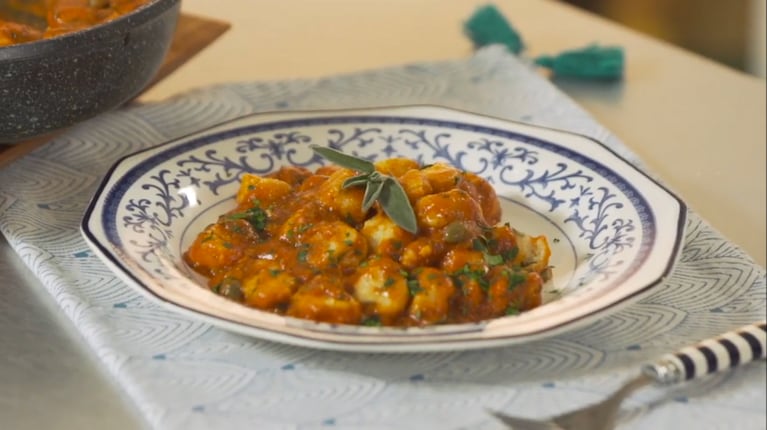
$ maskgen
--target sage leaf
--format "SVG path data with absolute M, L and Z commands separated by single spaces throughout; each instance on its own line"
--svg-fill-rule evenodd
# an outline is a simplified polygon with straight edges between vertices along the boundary
M 491 254 L 484 252 L 483 253 L 483 257 L 486 263 L 490 266 L 495 266 L 499 265 L 504 264 L 505 261 L 501 255 Z
M 244 219 L 254 227 L 258 232 L 263 232 L 269 219 L 268 213 L 258 206 L 256 206 L 242 212 L 234 213 L 224 216 L 229 220 L 233 220 Z
M 373 205 L 379 197 L 382 191 L 385 186 L 385 182 L 369 182 L 366 187 L 362 202 L 362 208 L 363 212 L 367 212 Z
M 340 166 L 363 172 L 363 174 L 346 179 L 341 188 L 365 185 L 365 191 L 361 207 L 363 211 L 367 211 L 378 201 L 383 209 L 384 213 L 395 223 L 405 230 L 414 234 L 418 232 L 417 220 L 413 208 L 405 191 L 399 182 L 394 178 L 376 171 L 374 164 L 366 160 L 355 157 L 330 148 L 311 145 L 311 149 L 321 156 Z
M 310 146 L 310 148 L 317 153 L 328 160 L 340 166 L 367 173 L 371 173 L 375 172 L 375 167 L 373 163 L 363 159 L 348 155 L 340 151 L 327 147 L 323 147 L 315 144 Z
M 405 230 L 414 234 L 418 232 L 417 220 L 414 211 L 406 193 L 398 181 L 391 177 L 386 177 L 383 188 L 381 190 L 378 200 L 387 216 L 398 225 Z
M 369 183 L 369 174 L 363 174 L 361 175 L 355 176 L 347 179 L 343 182 L 342 187 L 344 189 L 352 187 L 357 186 L 365 185 Z

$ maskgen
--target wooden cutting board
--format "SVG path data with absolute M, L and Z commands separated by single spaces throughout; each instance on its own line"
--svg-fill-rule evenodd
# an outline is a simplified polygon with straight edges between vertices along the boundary
M 202 17 L 193 16 L 181 13 L 173 40 L 164 61 L 155 77 L 145 89 L 149 88 L 167 76 L 215 40 L 230 28 L 229 23 Z M 7 145 L 0 144 L 0 168 L 49 141 L 63 131 L 58 131 L 53 133 L 28 140 L 23 142 Z

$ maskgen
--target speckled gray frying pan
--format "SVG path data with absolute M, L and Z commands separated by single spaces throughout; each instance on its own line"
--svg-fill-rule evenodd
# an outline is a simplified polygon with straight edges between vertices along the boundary
M 133 97 L 148 84 L 160 66 L 170 44 L 179 14 L 180 0 L 155 0 L 133 12 L 107 23 L 50 39 L 4 47 L 0 47 L 0 143 L 13 143 L 74 124 L 116 107 Z

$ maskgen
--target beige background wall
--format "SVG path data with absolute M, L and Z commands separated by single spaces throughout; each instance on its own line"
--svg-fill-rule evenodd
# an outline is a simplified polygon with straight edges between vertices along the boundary
M 664 40 L 732 67 L 763 78 L 765 77 L 765 4 L 764 0 L 565 0 L 560 0 L 577 6 L 621 23 L 636 30 Z M 611 41 L 594 41 L 608 44 Z
M 765 23 L 767 22 L 767 1 L 763 0 L 750 0 L 751 25 L 749 62 L 747 66 L 747 70 L 754 75 L 765 78 L 766 73 L 766 56 L 767 48 L 766 44 L 767 38 L 767 31 Z

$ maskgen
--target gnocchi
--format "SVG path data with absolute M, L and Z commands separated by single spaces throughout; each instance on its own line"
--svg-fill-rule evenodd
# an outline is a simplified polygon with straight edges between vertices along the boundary
M 361 172 L 337 166 L 324 166 L 313 172 L 301 167 L 286 167 L 262 177 L 245 173 L 235 198 L 236 207 L 199 233 L 183 256 L 187 264 L 206 277 L 211 290 L 229 299 L 265 311 L 327 323 L 402 327 L 475 322 L 521 312 L 540 306 L 543 283 L 551 276 L 549 244 L 545 236 L 529 236 L 501 222 L 501 206 L 492 186 L 484 178 L 443 163 L 421 166 L 412 159 L 393 158 L 375 163 L 376 171 L 398 181 L 414 209 L 418 233 L 407 232 L 388 217 L 378 202 L 363 210 L 364 188 L 343 185 Z

